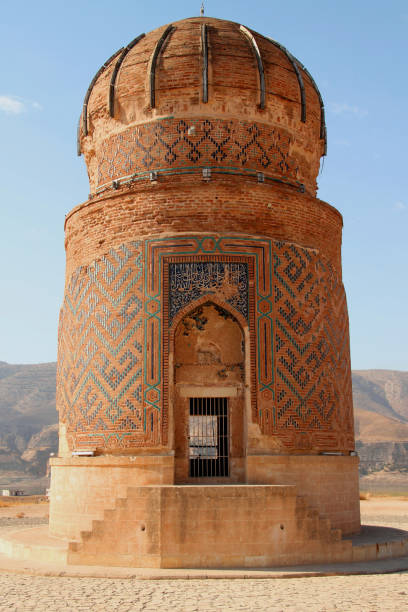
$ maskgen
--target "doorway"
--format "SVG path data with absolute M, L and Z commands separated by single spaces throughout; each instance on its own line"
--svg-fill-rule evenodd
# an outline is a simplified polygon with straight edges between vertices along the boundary
M 245 478 L 245 379 L 245 334 L 242 324 L 233 313 L 217 303 L 205 302 L 190 309 L 178 322 L 174 331 L 174 352 L 171 356 L 172 382 L 171 396 L 173 400 L 175 467 L 175 481 L 179 483 L 188 482 L 196 484 L 204 482 L 210 483 L 243 482 Z

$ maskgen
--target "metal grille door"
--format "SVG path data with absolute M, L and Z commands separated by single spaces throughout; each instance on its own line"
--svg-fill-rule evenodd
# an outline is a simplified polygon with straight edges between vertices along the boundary
M 228 398 L 221 398 L 190 398 L 189 435 L 189 477 L 229 477 L 228 436 Z

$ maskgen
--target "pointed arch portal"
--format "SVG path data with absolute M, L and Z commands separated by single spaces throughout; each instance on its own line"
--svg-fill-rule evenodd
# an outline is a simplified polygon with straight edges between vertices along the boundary
M 172 375 L 173 391 L 172 396 L 176 462 L 176 481 L 181 482 L 214 479 L 241 481 L 244 476 L 243 466 L 246 363 L 246 334 L 238 313 L 234 313 L 232 308 L 209 299 L 201 299 L 191 305 L 190 310 L 182 312 L 175 322 L 172 341 L 173 350 Z

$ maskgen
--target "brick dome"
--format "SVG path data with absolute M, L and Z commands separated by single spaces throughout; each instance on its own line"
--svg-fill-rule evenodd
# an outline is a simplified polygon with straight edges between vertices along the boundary
M 323 105 L 320 94 L 311 76 L 301 63 L 278 43 L 234 22 L 205 17 L 182 20 L 141 35 L 115 53 L 97 72 L 86 93 L 78 134 L 78 153 L 84 153 L 89 173 L 91 192 L 95 193 L 126 180 L 141 178 L 151 172 L 177 172 L 205 168 L 250 174 L 263 173 L 266 179 L 279 180 L 302 186 L 311 194 L 315 193 L 320 160 L 326 149 L 326 136 Z

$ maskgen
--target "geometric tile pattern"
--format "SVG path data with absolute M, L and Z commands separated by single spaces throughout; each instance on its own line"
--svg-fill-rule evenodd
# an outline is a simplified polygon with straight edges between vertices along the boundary
M 168 356 L 172 326 L 172 267 L 178 262 L 183 263 L 182 270 L 191 269 L 192 262 L 216 261 L 223 257 L 235 257 L 234 261 L 253 261 L 249 278 L 250 285 L 254 286 L 254 296 L 249 300 L 251 346 L 251 362 L 255 373 L 251 381 L 253 419 L 258 422 L 264 434 L 277 436 L 290 449 L 318 448 L 329 451 L 354 448 L 347 307 L 343 287 L 329 264 L 325 264 L 316 251 L 277 241 L 242 237 L 190 236 L 174 237 L 146 242 L 146 261 L 151 261 L 155 270 L 160 270 L 160 280 L 155 288 L 146 286 L 147 298 L 151 290 L 154 303 L 160 302 L 153 317 L 157 335 L 163 339 L 163 354 L 156 353 L 156 358 L 163 360 L 153 368 L 159 374 L 154 381 L 158 409 L 163 410 L 163 424 L 167 417 Z M 205 282 L 200 278 L 201 293 L 205 294 L 204 287 L 213 287 L 213 281 L 209 276 Z M 198 297 L 195 293 L 187 290 L 187 296 L 182 298 L 183 304 Z M 166 439 L 166 428 L 162 434 Z
M 343 288 L 330 265 L 323 262 L 316 251 L 289 244 L 275 242 L 273 249 L 273 266 L 276 379 L 276 407 L 271 417 L 270 430 L 279 433 L 281 441 L 294 448 L 310 448 L 314 446 L 324 449 L 354 448 L 347 307 Z
M 91 265 L 80 267 L 73 275 L 67 287 L 60 315 L 57 387 L 60 418 L 66 425 L 70 447 L 78 449 L 83 448 L 144 445 L 146 441 L 154 436 L 143 408 L 143 253 L 140 242 L 133 242 L 114 249 Z
M 168 436 L 169 351 L 178 321 L 197 302 L 209 299 L 231 310 L 242 326 L 249 328 L 250 378 L 252 417 L 265 435 L 275 436 L 290 450 L 315 448 L 328 451 L 354 449 L 347 306 L 343 286 L 332 267 L 315 250 L 280 241 L 242 236 L 179 235 L 130 243 L 113 249 L 96 261 L 75 271 L 67 287 L 60 317 L 57 381 L 57 402 L 61 420 L 65 423 L 71 448 L 152 446 L 166 443 Z
M 244 172 L 260 171 L 297 180 L 298 164 L 292 148 L 292 139 L 288 131 L 265 124 L 240 120 L 228 120 L 197 118 L 185 120 L 170 117 L 129 128 L 106 139 L 97 151 L 98 181 L 99 186 L 125 176 L 143 174 L 153 170 L 201 168 L 206 167 L 222 168 Z

